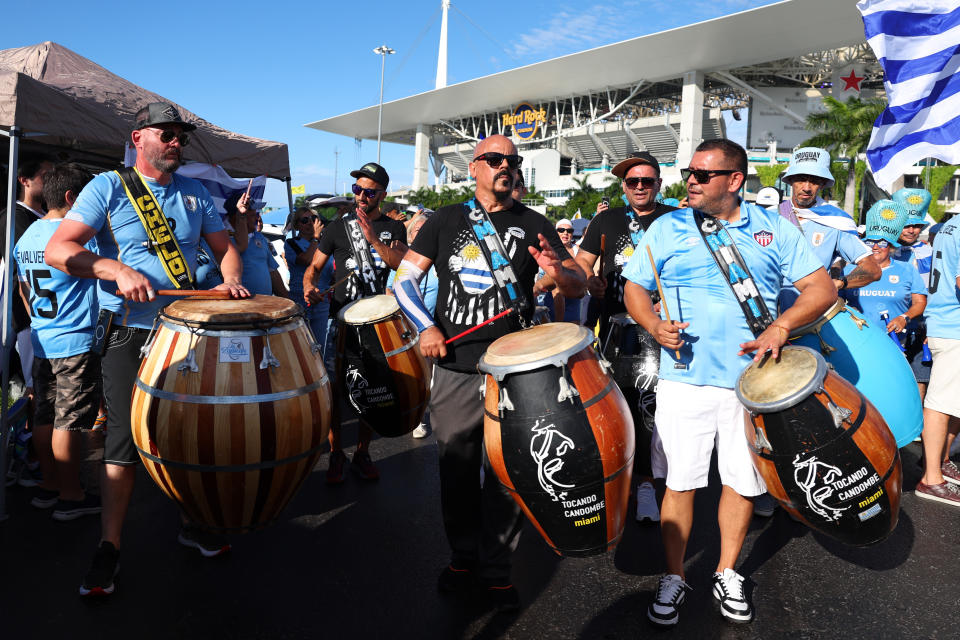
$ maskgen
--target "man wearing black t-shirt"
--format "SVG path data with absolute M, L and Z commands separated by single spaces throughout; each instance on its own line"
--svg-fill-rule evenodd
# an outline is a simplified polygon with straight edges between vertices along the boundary
M 511 557 L 522 525 L 521 511 L 482 458 L 483 400 L 479 392 L 483 378 L 476 370 L 479 358 L 493 341 L 522 327 L 514 312 L 447 345 L 445 340 L 486 321 L 505 309 L 502 295 L 467 217 L 474 209 L 486 211 L 513 268 L 523 296 L 530 303 L 534 278 L 540 268 L 553 278 L 560 292 L 575 299 L 584 295 L 585 277 L 563 246 L 549 220 L 511 198 L 522 159 L 510 139 L 497 134 L 478 143 L 469 169 L 476 182 L 476 198 L 468 203 L 441 208 L 424 224 L 399 268 L 394 290 L 403 311 L 419 330 L 422 355 L 437 358 L 430 405 L 431 419 L 438 442 L 442 515 L 451 553 L 449 565 L 439 576 L 438 587 L 442 593 L 467 592 L 480 582 L 493 605 L 500 611 L 516 610 L 520 600 L 510 580 Z M 426 309 L 415 283 L 434 265 L 439 283 L 436 311 L 432 316 Z M 483 464 L 487 480 L 481 485 L 478 471 Z M 533 310 L 531 303 L 524 313 L 529 320 Z
M 398 267 L 406 249 L 402 241 L 406 238 L 405 225 L 382 214 L 380 206 L 386 194 L 389 177 L 384 168 L 375 163 L 368 163 L 350 174 L 356 181 L 352 188 L 356 198 L 356 215 L 342 215 L 330 223 L 323 232 L 311 263 L 305 271 L 303 287 L 305 302 L 317 303 L 327 294 L 315 286 L 315 280 L 331 255 L 335 261 L 334 290 L 329 312 L 332 322 L 329 332 L 337 332 L 337 317 L 342 307 L 353 301 L 371 295 L 384 294 L 390 270 Z M 335 383 L 334 388 L 333 414 L 329 436 L 331 452 L 326 481 L 329 485 L 343 483 L 346 457 L 342 449 L 339 403 L 340 394 Z M 372 429 L 361 419 L 358 426 L 358 445 L 352 461 L 353 468 L 364 480 L 377 480 L 379 474 L 369 455 L 369 446 L 372 435 Z M 369 249 L 368 255 L 355 255 L 355 244 L 348 235 L 351 227 L 360 231 Z M 335 381 L 334 372 L 328 372 Z

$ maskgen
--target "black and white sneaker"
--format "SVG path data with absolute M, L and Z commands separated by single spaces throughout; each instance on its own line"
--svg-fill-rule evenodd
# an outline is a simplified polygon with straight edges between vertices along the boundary
M 753 617 L 753 612 L 751 607 L 744 596 L 743 585 L 744 578 L 733 569 L 727 568 L 721 573 L 713 573 L 713 595 L 719 601 L 722 615 L 730 621 L 738 623 L 746 623 L 751 621 Z
M 685 600 L 686 592 L 692 588 L 677 574 L 666 574 L 659 579 L 655 601 L 648 608 L 647 618 L 653 624 L 660 627 L 672 627 L 678 623 L 678 610 Z
M 112 543 L 104 541 L 100 543 L 96 553 L 90 570 L 84 579 L 79 589 L 80 596 L 106 596 L 111 594 L 115 591 L 114 579 L 119 570 L 119 552 Z

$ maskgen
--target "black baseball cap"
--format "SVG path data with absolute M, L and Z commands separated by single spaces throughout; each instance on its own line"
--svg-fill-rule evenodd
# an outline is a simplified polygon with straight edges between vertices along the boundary
M 184 132 L 195 130 L 196 126 L 183 120 L 176 108 L 172 104 L 165 102 L 154 102 L 147 105 L 139 110 L 136 115 L 136 124 L 135 129 L 140 129 L 151 126 L 162 124 L 176 124 L 180 126 Z
M 378 183 L 383 189 L 387 188 L 389 181 L 389 177 L 385 169 L 377 163 L 370 162 L 363 165 L 360 169 L 350 172 L 351 177 L 357 178 L 362 177 L 366 177 Z
M 658 177 L 660 176 L 660 165 L 654 156 L 646 151 L 641 151 L 633 153 L 614 167 L 612 173 L 619 178 L 623 179 L 627 172 L 634 166 L 641 164 L 645 164 L 653 167 Z

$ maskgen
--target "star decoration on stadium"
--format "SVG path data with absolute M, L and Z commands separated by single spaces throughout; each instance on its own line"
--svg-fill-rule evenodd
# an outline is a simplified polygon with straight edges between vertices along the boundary
M 861 91 L 860 83 L 866 78 L 857 76 L 855 69 L 851 69 L 850 76 L 840 78 L 845 84 L 843 91 L 852 90 L 859 92 Z

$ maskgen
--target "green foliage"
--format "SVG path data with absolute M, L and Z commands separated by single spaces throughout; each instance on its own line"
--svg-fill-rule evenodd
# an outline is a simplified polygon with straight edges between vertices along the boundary
M 427 208 L 434 210 L 444 206 L 465 202 L 474 197 L 474 187 L 471 185 L 455 188 L 448 185 L 442 185 L 439 190 L 424 188 L 409 192 L 406 196 L 406 200 L 411 204 L 419 204 Z
M 687 196 L 686 184 L 682 182 L 678 182 L 667 186 L 667 187 L 661 189 L 661 192 L 664 198 L 676 198 L 677 200 L 681 200 Z
M 774 187 L 781 173 L 785 171 L 788 165 L 784 164 L 776 164 L 772 165 L 755 165 L 754 168 L 756 171 L 762 187 Z
M 821 196 L 827 199 L 836 199 L 839 207 L 845 209 L 845 192 L 849 169 L 849 162 L 831 162 L 831 172 L 835 181 L 835 185 L 828 190 Z M 853 209 L 853 216 L 856 221 L 859 207 L 860 191 L 862 180 L 867 168 L 866 162 L 862 160 L 857 160 L 855 168 L 855 197 Z
M 947 185 L 954 174 L 958 167 L 951 165 L 942 165 L 925 167 L 921 174 L 925 185 L 928 183 L 928 175 L 929 177 L 929 192 L 934 195 L 929 208 L 929 213 L 935 220 L 940 221 L 945 211 L 945 207 L 938 202 L 944 189 Z

